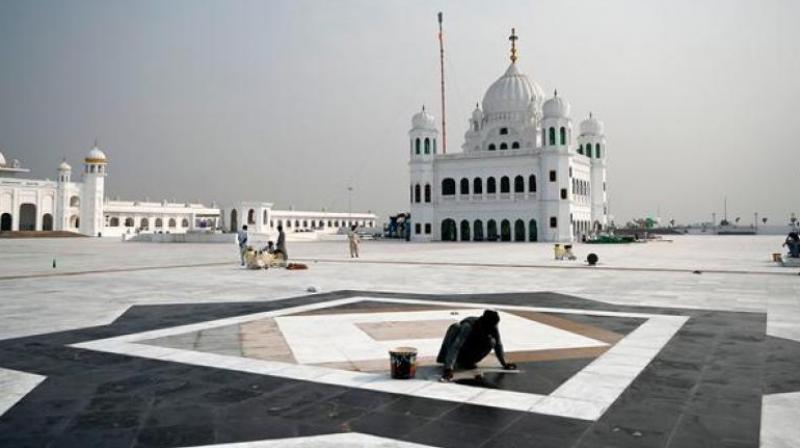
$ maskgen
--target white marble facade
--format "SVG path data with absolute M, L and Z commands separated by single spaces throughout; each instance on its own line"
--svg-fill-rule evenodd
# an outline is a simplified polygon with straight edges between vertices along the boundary
M 413 241 L 442 240 L 477 241 L 488 240 L 519 241 L 553 241 L 568 242 L 597 231 L 606 225 L 608 220 L 608 200 L 606 190 L 606 140 L 603 123 L 591 114 L 574 131 L 570 114 L 570 104 L 556 92 L 546 102 L 540 86 L 520 71 L 516 61 L 516 35 L 512 32 L 512 51 L 511 62 L 504 74 L 491 85 L 471 115 L 461 152 L 440 153 L 439 132 L 435 118 L 424 108 L 412 118 L 412 127 L 409 132 L 410 200 Z

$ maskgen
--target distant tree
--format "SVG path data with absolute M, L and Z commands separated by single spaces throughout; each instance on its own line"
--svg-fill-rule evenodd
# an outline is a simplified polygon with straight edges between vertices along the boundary
M 675 221 L 676 223 L 675 219 L 671 219 L 669 222 L 671 227 L 674 227 L 675 225 Z
M 740 217 L 736 217 L 735 219 L 735 223 L 736 223 L 738 224 L 741 218 Z
M 762 223 L 765 224 L 767 223 L 768 219 L 767 217 L 763 217 L 762 219 Z

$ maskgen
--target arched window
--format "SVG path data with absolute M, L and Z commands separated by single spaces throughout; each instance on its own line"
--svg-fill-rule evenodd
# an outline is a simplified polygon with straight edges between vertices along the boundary
M 450 178 L 447 178 L 442 181 L 442 195 L 448 196 L 449 195 L 455 195 L 455 183 L 454 179 Z
M 483 230 L 483 224 L 481 220 L 475 220 L 473 225 L 474 229 L 473 241 L 481 241 L 484 239 Z
M 529 221 L 528 234 L 528 239 L 530 242 L 534 242 L 538 241 L 538 235 L 537 222 L 534 218 Z
M 303 222 L 303 228 L 308 228 L 308 222 L 309 221 L 305 220 Z
M 413 202 L 418 203 L 422 202 L 421 201 L 421 188 L 419 184 L 416 184 L 414 188 L 414 198 Z
M 253 209 L 249 209 L 247 217 L 247 223 L 250 224 L 255 224 L 255 210 Z
M 300 227 L 300 222 L 299 220 L 295 220 L 294 226 L 296 227 L 294 228 Z
M 490 241 L 496 241 L 498 238 L 497 225 L 495 220 L 491 219 L 487 222 L 487 239 Z
M 556 131 L 554 127 L 550 127 L 549 130 L 549 144 L 551 145 L 555 145 L 556 143 Z
M 536 192 L 536 176 L 534 175 L 530 175 L 528 179 L 528 191 L 531 192 Z
M 600 144 L 596 142 L 595 147 L 595 157 L 599 159 L 601 156 Z
M 53 229 L 53 215 L 49 213 L 45 213 L 42 217 L 42 230 L 45 231 L 52 231 Z
M 577 152 L 582 155 L 583 153 L 583 145 L 581 144 L 578 149 Z
M 436 138 L 432 139 L 433 143 L 433 154 L 435 154 L 437 153 L 437 149 Z
M 514 184 L 514 192 L 517 193 L 523 193 L 524 191 L 524 178 L 520 175 L 519 175 L 515 177 Z
M 468 220 L 462 220 L 460 224 L 460 240 L 463 241 L 469 241 L 471 240 L 470 229 L 470 224 Z
M 508 148 L 507 143 L 504 142 L 500 144 L 500 150 L 507 150 Z
M 508 128 L 504 127 L 502 128 L 500 128 L 499 133 L 501 135 L 507 135 L 508 133 Z
M 501 241 L 511 241 L 511 225 L 509 220 L 505 219 L 501 221 Z
M 420 138 L 417 138 L 415 141 L 415 153 L 416 155 L 420 155 L 420 144 L 421 146 Z
M 168 222 L 169 229 L 170 228 L 174 228 L 177 226 L 176 221 L 174 218 L 170 218 Z
M 441 226 L 441 241 L 457 241 L 456 228 L 456 224 L 454 220 L 449 218 L 442 221 Z
M 514 149 L 519 149 L 520 147 L 520 143 L 518 141 L 514 141 L 516 142 L 513 142 L 511 148 Z
M 149 220 L 146 218 L 142 218 L 140 222 L 140 228 L 143 229 L 148 229 L 149 227 Z
M 414 203 L 414 186 L 412 185 L 411 184 L 409 192 L 410 196 L 409 199 L 411 203 Z
M 464 195 L 468 195 L 469 193 L 469 180 L 466 178 L 462 178 L 460 181 L 460 194 Z
M 77 196 L 72 196 L 70 199 L 70 207 L 79 207 L 80 205 L 80 198 Z
M 184 228 L 188 228 L 189 226 L 189 220 L 185 218 L 183 220 L 182 218 L 181 226 Z
M 115 217 L 113 217 L 110 219 L 109 226 L 112 227 L 118 227 L 119 225 L 119 218 Z
M 425 138 L 424 143 L 424 154 L 430 154 L 430 140 L 429 138 Z
M 491 151 L 495 151 L 496 149 L 496 148 L 495 144 L 491 144 L 488 146 L 488 150 Z
M 590 143 L 586 145 L 585 151 L 585 155 L 590 158 L 592 158 L 592 147 Z
M 483 192 L 482 183 L 482 179 L 478 177 L 475 177 L 473 181 L 473 194 L 482 194 Z
M 134 227 L 134 219 L 130 217 L 129 217 L 125 219 L 125 227 Z
M 424 190 L 424 196 L 426 204 L 431 202 L 431 188 L 430 184 L 426 184 Z
M 559 133 L 560 131 L 560 139 L 561 145 L 566 145 L 566 131 L 565 127 L 561 127 Z
M 496 192 L 496 182 L 494 177 L 489 177 L 487 180 L 487 193 L 490 194 L 495 194 Z
M 262 222 L 265 226 L 267 224 L 268 218 L 267 214 L 267 210 L 264 210 L 263 213 Z
M 510 181 L 508 177 L 507 176 L 503 176 L 502 178 L 501 176 L 500 187 L 500 193 L 509 193 L 510 191 Z
M 157 218 L 155 222 L 155 227 L 158 228 L 163 228 L 163 222 L 162 218 Z
M 520 242 L 524 242 L 526 237 L 525 232 L 525 227 L 523 219 L 516 219 L 514 226 L 514 241 Z

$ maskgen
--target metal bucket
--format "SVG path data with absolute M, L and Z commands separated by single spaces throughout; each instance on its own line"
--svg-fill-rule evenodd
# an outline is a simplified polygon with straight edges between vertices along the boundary
M 416 363 L 417 349 L 413 347 L 398 347 L 389 351 L 390 359 L 390 364 L 391 378 L 396 379 L 410 379 L 414 378 L 416 371 Z

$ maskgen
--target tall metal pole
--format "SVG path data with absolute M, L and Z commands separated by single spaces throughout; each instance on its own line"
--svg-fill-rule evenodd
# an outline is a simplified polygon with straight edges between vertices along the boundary
M 440 52 L 441 98 L 442 133 L 442 153 L 446 154 L 447 143 L 446 136 L 446 120 L 445 97 L 444 59 L 443 34 L 442 26 L 443 28 L 443 13 L 439 11 L 438 16 L 439 32 L 438 36 L 439 42 Z
M 352 186 L 348 186 L 347 188 L 348 192 L 348 221 L 349 221 L 348 225 L 352 226 L 352 221 L 351 200 L 353 187 Z

